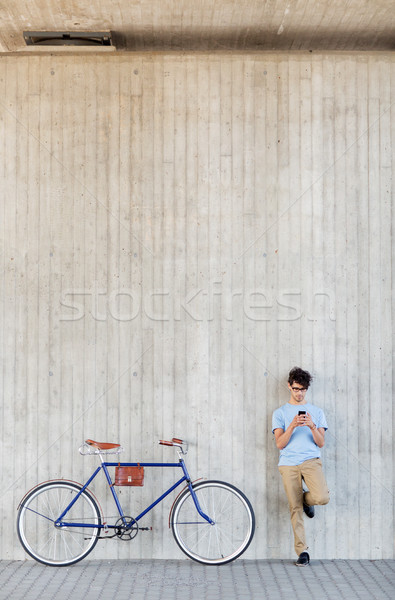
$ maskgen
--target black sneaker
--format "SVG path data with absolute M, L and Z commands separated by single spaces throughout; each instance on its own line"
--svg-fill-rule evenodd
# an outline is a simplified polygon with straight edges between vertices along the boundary
M 295 565 L 301 567 L 308 566 L 310 562 L 310 558 L 308 553 L 306 552 L 302 552 L 299 556 L 297 562 L 296 560 Z
M 312 518 L 314 517 L 315 513 L 315 511 L 314 506 L 310 506 L 304 503 L 303 504 L 303 510 L 307 517 Z

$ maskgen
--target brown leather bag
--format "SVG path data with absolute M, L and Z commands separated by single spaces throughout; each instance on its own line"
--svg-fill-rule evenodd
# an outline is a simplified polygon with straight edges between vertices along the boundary
M 113 485 L 118 486 L 144 486 L 144 468 L 139 465 L 126 467 L 118 465 L 115 469 L 115 479 Z

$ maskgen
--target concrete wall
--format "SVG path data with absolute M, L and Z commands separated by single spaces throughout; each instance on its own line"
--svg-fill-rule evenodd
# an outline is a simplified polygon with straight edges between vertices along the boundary
M 393 184 L 394 54 L 184 55 L 123 54 L 114 56 L 24 56 L 0 58 L 1 306 L 1 558 L 24 558 L 15 533 L 16 508 L 25 491 L 42 480 L 61 476 L 79 481 L 93 469 L 95 459 L 78 455 L 78 447 L 85 438 L 123 443 L 126 459 L 174 459 L 172 450 L 158 447 L 155 440 L 176 435 L 190 440 L 189 464 L 192 475 L 222 478 L 243 488 L 254 504 L 257 518 L 256 538 L 246 558 L 293 557 L 293 545 L 286 502 L 277 470 L 277 452 L 271 432 L 271 412 L 288 398 L 285 382 L 289 368 L 299 364 L 316 375 L 310 399 L 325 410 L 330 425 L 323 454 L 332 500 L 307 527 L 313 557 L 393 558 L 393 492 L 394 470 L 392 387 Z M 181 557 L 166 524 L 170 500 L 146 522 L 155 528 L 130 543 L 105 542 L 91 557 Z M 144 489 L 122 490 L 122 498 L 132 514 L 172 477 L 170 473 L 147 473 Z

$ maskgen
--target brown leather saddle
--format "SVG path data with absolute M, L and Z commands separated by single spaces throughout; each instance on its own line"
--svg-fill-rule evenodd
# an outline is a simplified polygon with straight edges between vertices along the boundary
M 107 450 L 117 448 L 121 447 L 120 446 L 120 444 L 110 443 L 106 443 L 98 442 L 88 439 L 84 441 L 89 445 L 94 447 L 100 450 Z

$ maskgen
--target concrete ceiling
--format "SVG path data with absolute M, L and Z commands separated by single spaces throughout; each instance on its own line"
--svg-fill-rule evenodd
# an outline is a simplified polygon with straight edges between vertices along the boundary
M 318 51 L 335 50 L 360 51 L 395 50 L 395 0 L 0 0 L 0 52 L 19 52 L 28 50 L 23 37 L 23 31 L 111 31 L 117 50 L 212 50 Z M 53 47 L 32 48 L 40 52 L 51 52 Z

